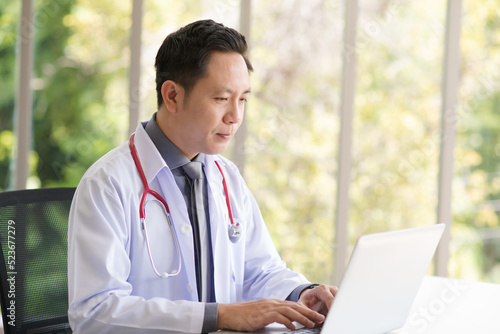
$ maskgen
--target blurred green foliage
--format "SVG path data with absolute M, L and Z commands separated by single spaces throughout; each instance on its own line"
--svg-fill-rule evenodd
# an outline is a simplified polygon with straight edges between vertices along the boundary
M 114 9 L 112 4 L 93 7 L 94 13 L 87 13 L 83 2 L 35 0 L 35 13 L 33 21 L 19 23 L 20 2 L 12 0 L 2 2 L 1 11 L 0 45 L 2 81 L 2 94 L 0 100 L 0 148 L 0 189 L 8 189 L 11 176 L 8 172 L 12 157 L 12 151 L 14 122 L 13 118 L 16 84 L 16 43 L 20 42 L 18 38 L 24 39 L 31 33 L 34 37 L 35 58 L 32 83 L 33 93 L 33 149 L 29 187 L 76 186 L 84 171 L 100 156 L 116 145 L 119 132 L 126 120 L 127 102 L 110 101 L 108 92 L 114 83 L 125 82 L 126 62 L 116 58 L 127 44 L 126 32 L 128 27 L 126 23 L 107 20 L 106 29 L 98 30 L 104 26 L 105 10 L 112 10 L 119 17 L 121 13 L 126 20 L 130 20 L 126 8 L 122 11 Z M 114 44 L 108 43 L 112 36 L 121 36 L 113 38 Z M 103 55 L 111 49 L 117 53 Z M 113 48 L 103 48 L 107 44 Z

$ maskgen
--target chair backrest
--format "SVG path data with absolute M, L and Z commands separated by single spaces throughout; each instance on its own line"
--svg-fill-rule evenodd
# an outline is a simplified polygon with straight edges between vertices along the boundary
M 41 189 L 14 191 L 0 193 L 0 246 L 3 256 L 0 256 L 0 294 L 1 310 L 5 333 L 71 333 L 67 315 L 68 306 L 67 279 L 67 232 L 69 211 L 75 188 L 47 188 Z

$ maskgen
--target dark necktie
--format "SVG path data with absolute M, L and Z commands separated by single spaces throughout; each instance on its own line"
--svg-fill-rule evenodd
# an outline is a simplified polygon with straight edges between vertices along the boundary
M 204 187 L 205 183 L 203 179 L 202 162 L 193 161 L 186 164 L 182 167 L 190 180 L 191 192 L 191 206 L 193 231 L 195 248 L 195 261 L 197 272 L 197 280 L 199 300 L 203 302 L 208 302 L 209 295 L 208 269 L 210 252 L 208 248 L 209 244 L 207 241 L 209 240 L 207 226 L 206 215 L 203 202 Z

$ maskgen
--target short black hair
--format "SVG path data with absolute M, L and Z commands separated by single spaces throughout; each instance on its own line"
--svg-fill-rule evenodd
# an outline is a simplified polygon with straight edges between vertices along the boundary
M 161 92 L 161 87 L 165 81 L 171 80 L 177 83 L 183 87 L 188 95 L 195 85 L 198 80 L 206 76 L 207 67 L 212 52 L 217 51 L 230 53 L 233 52 L 238 53 L 243 57 L 249 71 L 254 70 L 246 55 L 247 48 L 247 44 L 244 36 L 235 30 L 225 26 L 212 20 L 200 20 L 187 25 L 175 32 L 168 35 L 163 42 L 157 54 L 155 62 L 156 76 L 156 85 L 158 108 L 163 104 L 163 98 Z

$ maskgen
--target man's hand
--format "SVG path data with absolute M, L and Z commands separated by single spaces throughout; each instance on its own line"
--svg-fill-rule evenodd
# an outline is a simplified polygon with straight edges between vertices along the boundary
M 299 298 L 298 303 L 302 304 L 310 309 L 315 311 L 325 316 L 326 316 L 331 305 L 338 290 L 337 286 L 320 285 L 310 289 L 305 289 L 301 294 Z
M 217 329 L 221 329 L 241 331 L 253 331 L 262 328 L 271 323 L 276 322 L 284 325 L 291 330 L 295 329 L 293 322 L 297 322 L 309 328 L 324 321 L 324 316 L 299 303 L 272 299 L 266 299 L 257 301 L 227 304 L 219 304 L 217 323 Z

